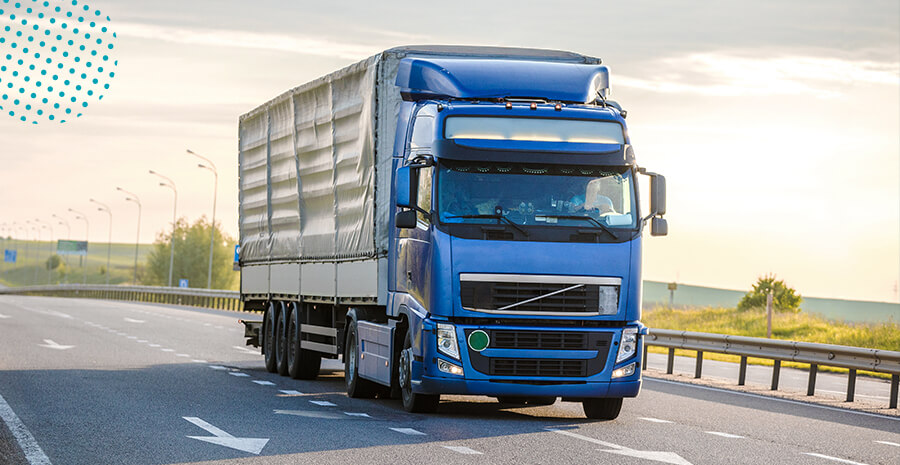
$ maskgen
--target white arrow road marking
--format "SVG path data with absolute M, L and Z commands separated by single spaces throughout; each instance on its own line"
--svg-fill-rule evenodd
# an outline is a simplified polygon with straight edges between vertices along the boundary
M 849 460 L 839 458 L 825 455 L 816 453 L 803 453 L 803 455 L 807 455 L 815 457 L 833 461 L 843 463 L 854 465 L 866 465 L 866 464 Z
M 0 319 L 7 319 L 12 317 L 7 315 L 1 314 L 0 315 Z
M 579 439 L 609 448 L 610 449 L 599 449 L 604 452 L 627 456 L 665 463 L 676 465 L 692 465 L 692 464 L 673 452 L 651 451 L 642 451 L 631 449 L 626 447 L 592 438 L 568 431 L 550 428 L 547 428 L 548 431 Z
M 145 320 L 139 320 L 125 317 L 124 320 L 125 321 L 131 323 L 136 323 L 140 324 L 141 323 L 145 323 Z
M 52 340 L 44 339 L 45 344 L 39 344 L 39 346 L 57 350 L 66 350 L 72 348 L 76 346 L 70 345 L 61 345 Z
M 243 353 L 251 354 L 255 355 L 259 355 L 258 351 L 248 349 L 244 347 L 238 346 L 233 346 L 234 349 Z
M 195 439 L 231 448 L 256 455 L 260 453 L 269 440 L 268 438 L 238 438 L 212 425 L 197 417 L 183 417 L 184 419 L 214 435 L 213 437 L 197 436 L 187 436 L 188 438 Z
M 881 444 L 898 447 L 900 447 L 900 444 L 892 442 L 884 441 L 873 441 L 880 444 Z
M 396 432 L 397 432 L 408 435 L 426 435 L 426 433 L 421 432 L 411 428 L 388 428 L 390 429 Z
M 309 402 L 316 405 L 330 407 L 335 406 L 337 405 L 331 402 L 327 401 L 310 400 Z
M 462 446 L 449 446 L 445 445 L 441 447 L 443 447 L 456 452 L 467 455 L 482 455 L 482 453 L 478 451 Z
M 739 439 L 744 438 L 743 436 L 726 433 L 713 431 L 708 431 L 705 433 L 718 436 L 725 438 Z

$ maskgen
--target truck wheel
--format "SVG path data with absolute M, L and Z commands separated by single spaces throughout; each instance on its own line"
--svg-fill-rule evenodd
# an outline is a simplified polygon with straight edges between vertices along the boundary
M 411 337 L 411 333 L 407 331 L 404 342 L 403 350 L 401 351 L 399 365 L 399 381 L 401 389 L 401 398 L 404 409 L 409 412 L 418 413 L 432 413 L 437 410 L 440 400 L 440 395 L 430 395 L 413 393 L 411 367 L 413 360 L 413 355 Z
M 319 353 L 301 348 L 301 312 L 302 304 L 296 303 L 292 304 L 293 309 L 290 314 L 289 323 L 287 328 L 288 338 L 287 358 L 288 370 L 289 375 L 294 379 L 314 379 L 319 375 L 321 360 L 321 356 Z
M 594 398 L 583 400 L 583 409 L 587 418 L 601 420 L 613 420 L 619 415 L 623 402 L 623 398 Z
M 275 356 L 278 373 L 283 376 L 288 376 L 287 355 L 288 346 L 287 339 L 287 328 L 289 307 L 285 306 L 283 303 L 279 303 L 280 309 L 277 316 L 275 330 Z
M 351 320 L 347 333 L 345 359 L 345 378 L 346 390 L 349 397 L 354 398 L 374 398 L 380 387 L 372 381 L 360 378 L 358 374 L 359 354 L 359 348 L 357 342 L 358 338 L 357 336 L 358 332 L 357 325 L 355 320 Z
M 263 348 L 266 370 L 271 373 L 275 373 L 277 370 L 275 342 L 276 310 L 274 303 L 269 302 L 265 313 L 263 333 Z

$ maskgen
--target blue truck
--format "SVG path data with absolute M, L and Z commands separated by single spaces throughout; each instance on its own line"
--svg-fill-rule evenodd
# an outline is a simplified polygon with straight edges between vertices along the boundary
M 648 331 L 641 323 L 641 238 L 647 225 L 651 235 L 666 235 L 664 177 L 637 166 L 625 123 L 626 112 L 609 98 L 609 71 L 598 58 L 563 51 L 487 47 L 413 46 L 392 49 L 288 91 L 240 117 L 239 125 L 240 248 L 241 296 L 246 309 L 262 312 L 262 321 L 244 321 L 247 344 L 261 348 L 267 370 L 300 379 L 317 378 L 322 358 L 343 359 L 348 396 L 398 398 L 409 412 L 434 412 L 442 395 L 484 395 L 512 404 L 541 405 L 561 400 L 581 402 L 587 418 L 616 419 L 625 397 L 637 397 L 641 386 L 642 337 Z M 648 177 L 649 199 L 639 200 L 639 177 Z

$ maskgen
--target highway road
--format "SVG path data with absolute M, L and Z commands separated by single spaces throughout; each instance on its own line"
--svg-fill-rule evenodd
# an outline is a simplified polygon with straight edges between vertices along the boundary
M 238 313 L 135 303 L 0 295 L 0 464 L 172 464 L 191 463 L 268 464 L 323 463 L 436 463 L 797 464 L 900 464 L 900 419 L 648 378 L 638 399 L 626 400 L 621 416 L 613 422 L 585 421 L 580 404 L 559 402 L 547 407 L 508 407 L 488 398 L 445 396 L 437 415 L 406 414 L 396 400 L 358 400 L 345 397 L 340 363 L 330 362 L 317 381 L 298 381 L 265 372 L 261 355 L 244 347 Z

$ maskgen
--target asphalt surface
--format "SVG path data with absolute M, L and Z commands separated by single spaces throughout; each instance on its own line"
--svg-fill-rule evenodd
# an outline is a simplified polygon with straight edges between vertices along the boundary
M 437 415 L 406 414 L 396 400 L 351 400 L 344 393 L 341 365 L 330 360 L 318 381 L 298 381 L 265 372 L 261 355 L 244 347 L 238 313 L 123 302 L 14 296 L 0 297 L 0 464 L 169 464 L 192 463 L 278 464 L 311 463 L 482 463 L 761 464 L 900 464 L 900 419 L 649 378 L 639 398 L 626 400 L 621 416 L 610 422 L 584 420 L 580 404 L 559 402 L 547 407 L 508 407 L 488 398 L 444 396 Z

